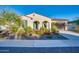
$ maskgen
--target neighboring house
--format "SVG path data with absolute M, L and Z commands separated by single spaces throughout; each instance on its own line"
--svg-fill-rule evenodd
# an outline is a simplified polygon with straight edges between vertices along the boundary
M 52 23 L 56 23 L 56 25 L 59 31 L 60 30 L 67 30 L 68 21 L 65 19 L 52 19 L 38 14 L 34 13 L 24 16 L 21 17 L 23 21 L 25 26 L 30 26 L 33 30 L 37 30 L 41 28 L 43 26 L 49 30 L 51 31 L 51 25 Z
M 68 30 L 76 30 L 78 25 L 77 24 L 72 22 L 68 22 Z

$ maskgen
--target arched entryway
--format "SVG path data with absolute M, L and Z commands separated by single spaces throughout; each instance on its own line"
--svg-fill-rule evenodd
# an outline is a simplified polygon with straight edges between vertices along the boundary
M 39 23 L 41 22 L 37 21 L 34 21 L 33 24 L 33 28 L 34 30 L 38 30 L 39 28 Z
M 48 21 L 43 21 L 43 26 L 48 29 L 49 25 L 48 27 Z

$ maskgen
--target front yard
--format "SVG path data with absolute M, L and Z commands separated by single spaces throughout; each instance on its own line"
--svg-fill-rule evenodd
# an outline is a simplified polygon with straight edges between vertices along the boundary
M 22 36 L 19 40 L 67 40 L 69 39 L 59 34 L 51 34 L 49 35 L 41 35 L 41 36 L 37 38 L 37 37 L 26 36 Z M 15 40 L 14 36 L 11 36 L 9 37 L 6 38 L 10 40 Z M 18 39 L 17 38 L 17 40 L 18 40 Z

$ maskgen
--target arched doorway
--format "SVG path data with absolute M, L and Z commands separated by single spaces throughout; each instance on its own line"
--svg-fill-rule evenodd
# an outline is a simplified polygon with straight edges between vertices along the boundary
M 34 21 L 33 24 L 33 28 L 34 30 L 38 30 L 39 28 L 39 21 Z
M 48 21 L 43 21 L 43 26 L 48 29 Z

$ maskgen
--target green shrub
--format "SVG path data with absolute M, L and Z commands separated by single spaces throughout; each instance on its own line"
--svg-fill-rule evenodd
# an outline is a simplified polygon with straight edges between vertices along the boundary
M 51 32 L 56 33 L 57 32 L 57 28 L 54 24 L 51 28 Z
M 75 32 L 79 33 L 79 30 L 72 30 Z
M 26 33 L 30 33 L 33 32 L 32 28 L 29 26 L 28 26 L 24 28 Z
M 37 34 L 41 34 L 40 31 L 41 30 L 35 30 L 34 33 Z
M 48 30 L 48 29 L 42 26 L 40 29 L 40 33 L 42 34 L 50 32 Z

